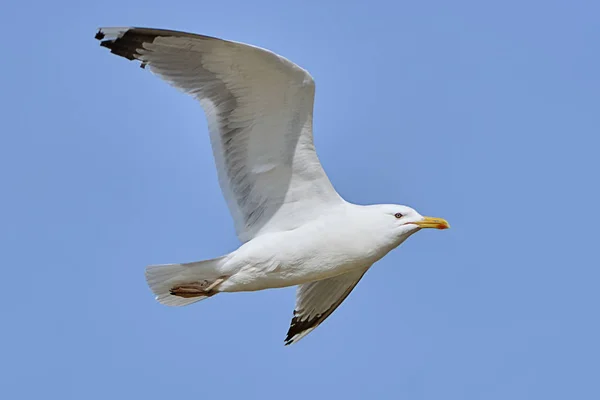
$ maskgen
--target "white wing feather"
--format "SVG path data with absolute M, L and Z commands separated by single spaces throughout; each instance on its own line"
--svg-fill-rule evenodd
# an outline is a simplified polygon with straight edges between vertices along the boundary
M 298 285 L 296 297 L 296 304 L 292 321 L 285 340 L 285 344 L 288 345 L 297 342 L 311 332 L 333 313 L 338 306 L 342 303 L 358 283 L 367 270 L 357 270 L 324 280 Z
M 207 117 L 220 185 L 234 220 L 238 237 L 245 242 L 258 235 L 269 232 L 289 230 L 317 217 L 330 207 L 343 201 L 334 189 L 322 168 L 315 151 L 312 135 L 312 119 L 314 95 L 314 82 L 309 73 L 286 59 L 267 50 L 245 44 L 181 32 L 140 28 L 101 28 L 96 37 L 114 53 L 129 59 L 137 60 L 174 86 L 197 98 L 204 109 Z

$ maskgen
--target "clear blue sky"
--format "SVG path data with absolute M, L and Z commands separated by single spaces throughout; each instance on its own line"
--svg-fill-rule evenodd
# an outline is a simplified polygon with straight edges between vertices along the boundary
M 163 399 L 167 398 L 404 399 L 600 399 L 599 243 L 600 103 L 599 4 L 592 1 L 441 1 L 297 2 L 285 5 L 280 1 L 9 1 L 0 12 L 0 135 L 0 222 L 2 257 L 2 328 L 0 332 L 0 397 L 8 399 Z M 307 68 L 316 79 L 315 139 L 321 160 L 334 185 L 347 200 L 359 203 L 401 203 L 449 220 L 452 230 L 420 232 L 376 265 L 341 306 L 323 325 L 295 346 L 282 346 L 294 305 L 294 288 L 221 296 L 177 310 L 155 303 L 142 275 L 147 264 L 192 261 L 221 255 L 238 247 L 232 222 L 217 184 L 204 116 L 196 103 L 134 64 L 110 55 L 93 38 L 98 26 L 136 25 L 184 30 L 247 42 L 274 50 Z

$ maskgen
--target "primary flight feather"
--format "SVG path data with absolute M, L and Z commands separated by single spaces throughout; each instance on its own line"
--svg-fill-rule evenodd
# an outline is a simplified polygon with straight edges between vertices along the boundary
M 312 135 L 312 119 L 315 84 L 309 73 L 290 61 L 270 51 L 250 45 L 189 33 L 158 29 L 124 27 L 99 29 L 95 37 L 113 53 L 130 60 L 136 60 L 172 85 L 196 98 L 206 113 L 219 182 L 234 221 L 237 234 L 243 245 L 233 252 L 215 259 L 191 263 L 148 266 L 146 270 L 147 282 L 159 302 L 173 306 L 182 306 L 225 292 L 251 291 L 298 285 L 295 310 L 285 343 L 295 343 L 313 330 L 331 314 L 349 294 L 372 264 L 422 228 L 448 229 L 448 223 L 442 219 L 422 216 L 410 207 L 398 205 L 361 206 L 347 202 L 336 192 L 322 168 L 315 151 Z

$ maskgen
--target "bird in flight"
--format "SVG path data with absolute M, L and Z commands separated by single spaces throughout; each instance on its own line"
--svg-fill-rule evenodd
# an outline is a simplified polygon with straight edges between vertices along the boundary
M 308 72 L 285 58 L 263 48 L 202 35 L 159 29 L 120 27 L 99 29 L 95 37 L 114 54 L 139 63 L 175 87 L 197 99 L 206 114 L 219 182 L 235 224 L 236 232 L 242 244 L 237 250 L 218 258 L 190 263 L 148 266 L 145 272 L 147 283 L 160 303 L 171 306 L 183 306 L 226 292 L 240 292 L 297 286 L 296 303 L 285 345 L 297 342 L 321 324 L 345 299 L 372 265 L 419 230 L 425 228 L 447 229 L 450 225 L 443 219 L 423 216 L 410 207 L 390 204 L 362 206 L 345 201 L 335 190 L 321 166 L 314 147 L 312 125 L 315 84 Z

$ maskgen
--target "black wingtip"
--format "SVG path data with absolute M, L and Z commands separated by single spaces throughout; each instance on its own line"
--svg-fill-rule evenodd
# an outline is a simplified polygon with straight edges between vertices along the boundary
M 114 54 L 130 60 L 137 60 L 140 55 L 139 50 L 143 48 L 145 43 L 152 43 L 159 34 L 157 31 L 143 28 L 123 28 L 123 30 L 118 32 L 114 38 L 109 32 L 107 40 L 107 34 L 100 29 L 96 35 L 95 38 L 101 41 L 100 45 L 109 49 Z M 142 68 L 145 68 L 145 63 L 142 61 Z
M 290 331 L 292 331 L 291 327 L 288 331 L 284 340 L 284 345 L 287 346 L 293 343 L 292 341 L 293 337 L 295 334 Z

